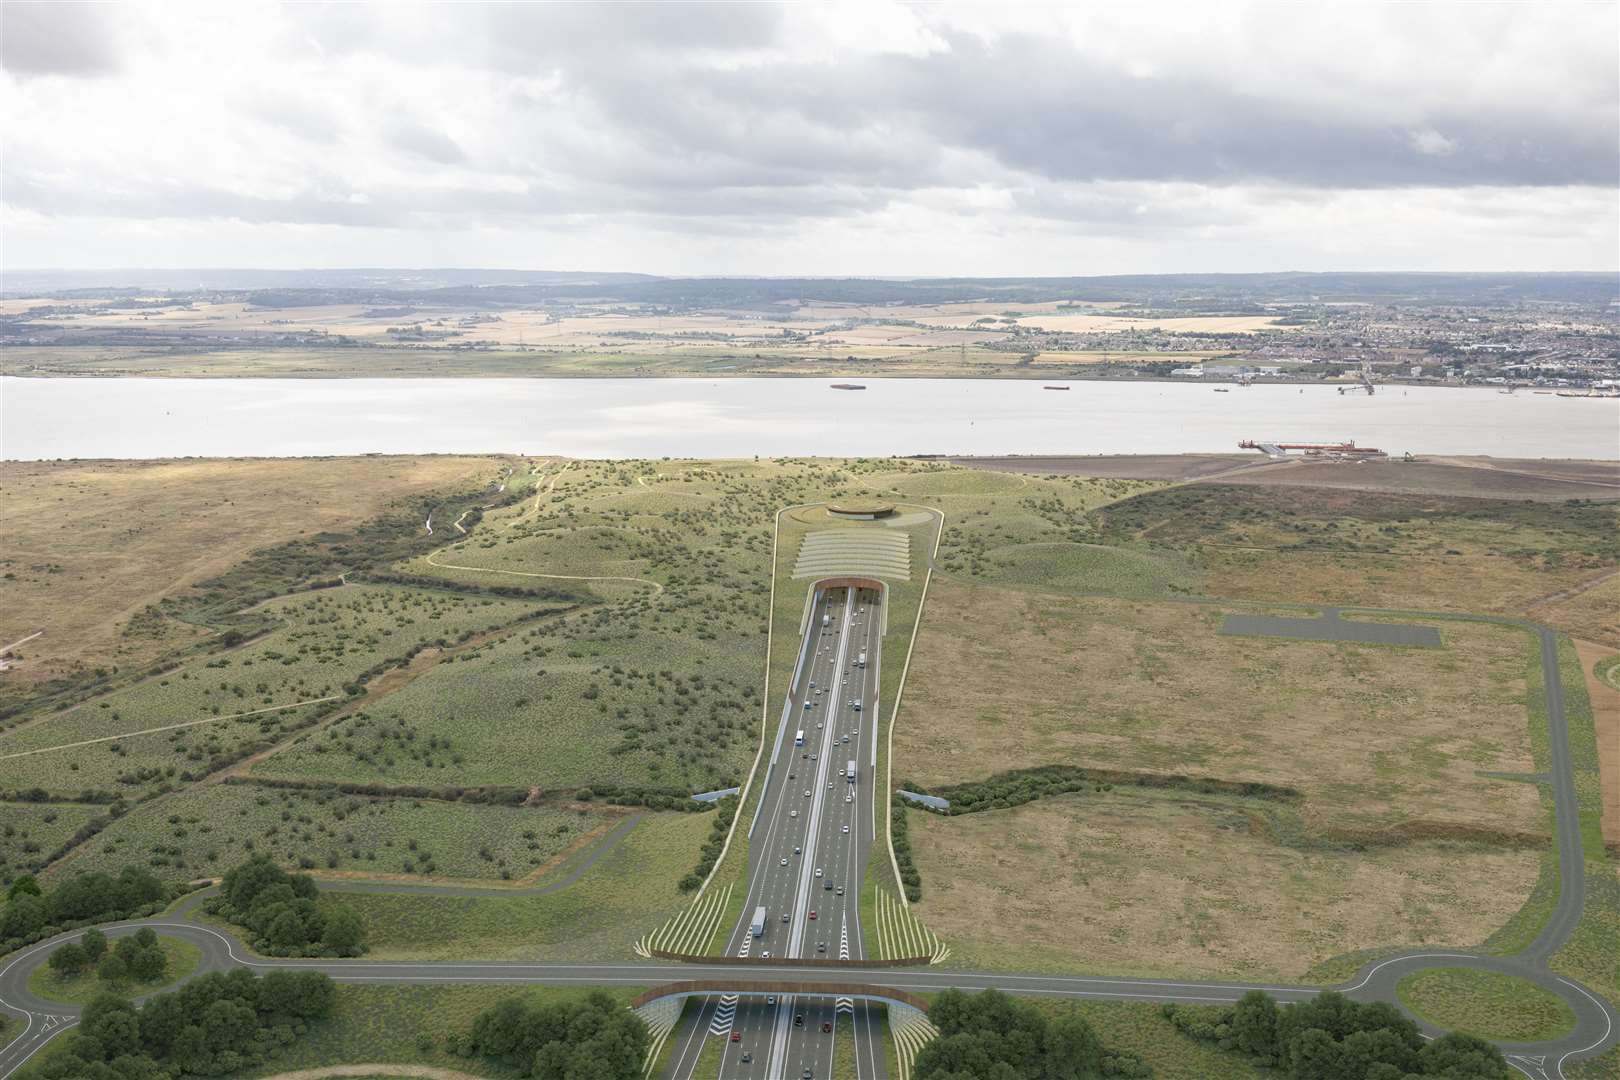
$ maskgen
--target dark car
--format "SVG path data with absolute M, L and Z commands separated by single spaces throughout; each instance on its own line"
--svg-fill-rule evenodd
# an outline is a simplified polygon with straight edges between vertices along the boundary
M 824 1021 L 822 1024 L 821 1029 L 823 1033 L 831 1033 L 833 1029 L 832 1023 Z
M 804 1018 L 803 1014 L 796 1014 L 794 1020 L 794 1027 L 804 1027 Z

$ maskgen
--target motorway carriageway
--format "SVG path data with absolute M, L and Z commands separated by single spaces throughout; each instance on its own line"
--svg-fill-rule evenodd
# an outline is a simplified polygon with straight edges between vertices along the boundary
M 858 906 L 863 872 L 875 835 L 875 759 L 882 616 L 875 591 L 839 588 L 816 592 L 768 771 L 759 810 L 750 829 L 750 878 L 741 917 L 727 940 L 726 955 L 866 959 Z M 720 1075 L 729 1080 L 770 1080 L 832 1077 L 835 1048 L 835 1012 L 840 1006 L 853 1017 L 855 1080 L 880 1080 L 886 1076 L 883 1014 L 874 1004 L 798 996 L 718 995 L 705 998 L 674 1036 L 676 1048 L 665 1076 L 673 1080 L 710 1080 L 694 1071 L 707 1033 L 726 1038 Z M 829 981 L 858 976 L 833 968 L 801 970 L 800 978 Z M 754 939 L 749 928 L 757 908 L 765 908 L 764 935 Z M 856 761 L 857 775 L 853 783 L 845 776 L 846 763 Z M 804 746 L 794 746 L 794 734 L 803 729 Z

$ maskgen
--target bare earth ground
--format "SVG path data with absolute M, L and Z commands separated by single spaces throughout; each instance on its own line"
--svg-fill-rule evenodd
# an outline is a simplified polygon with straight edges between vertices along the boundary
M 138 665 L 183 641 L 123 636 L 123 625 L 146 605 L 234 566 L 249 553 L 309 533 L 349 527 L 378 516 L 390 502 L 422 492 L 454 487 L 493 476 L 499 462 L 485 457 L 352 457 L 323 459 L 236 459 L 232 460 L 0 462 L 0 646 L 41 630 L 45 633 L 20 649 L 23 660 L 0 678 L 27 682 L 64 675 L 75 663 Z M 170 621 L 170 635 L 185 631 Z
M 1480 771 L 1533 772 L 1524 695 L 1531 650 L 1527 635 L 1516 629 L 1469 623 L 1439 623 L 1446 648 L 1429 650 L 1224 636 L 1217 633 L 1222 612 L 1213 606 L 1106 599 L 1074 599 L 935 579 L 930 598 L 935 614 L 920 630 L 908 683 L 908 700 L 894 740 L 902 777 L 931 787 L 974 780 L 1012 768 L 1061 764 L 1269 782 L 1305 792 L 1304 821 L 1311 831 L 1360 834 L 1398 826 L 1446 832 L 1472 828 L 1525 837 L 1545 834 L 1545 816 L 1533 786 L 1478 776 Z
M 1605 844 L 1620 851 L 1620 691 L 1594 675 L 1594 667 L 1598 662 L 1616 654 L 1616 649 L 1577 639 L 1575 644 L 1585 678 L 1592 709 L 1596 733 L 1602 790 L 1602 827 Z
M 1535 851 L 1429 841 L 1353 854 L 1303 851 L 1280 846 L 1248 831 L 1245 816 L 1215 802 L 1116 793 L 1057 797 L 1015 808 L 947 818 L 913 811 L 908 829 L 926 892 L 916 911 L 964 963 L 1002 969 L 1058 969 L 1163 976 L 1298 980 L 1311 966 L 1338 955 L 1370 947 L 1478 943 L 1509 919 L 1523 903 L 1538 872 Z

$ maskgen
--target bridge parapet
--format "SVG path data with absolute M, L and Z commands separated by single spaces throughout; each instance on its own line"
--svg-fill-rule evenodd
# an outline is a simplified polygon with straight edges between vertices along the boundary
M 926 1013 L 928 1006 L 926 999 L 899 989 L 855 982 L 818 982 L 772 979 L 708 979 L 679 981 L 651 988 L 632 1000 L 629 1007 L 638 1009 L 652 1002 L 668 997 L 713 994 L 762 995 L 766 994 L 878 1000 L 902 1004 Z

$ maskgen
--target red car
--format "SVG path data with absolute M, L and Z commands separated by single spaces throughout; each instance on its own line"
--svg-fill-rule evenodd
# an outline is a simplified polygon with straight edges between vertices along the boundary
M 822 1022 L 822 1033 L 831 1033 L 833 1029 L 833 1026 L 831 1022 Z
M 809 911 L 809 919 L 814 920 L 817 918 L 817 911 L 813 909 Z
M 741 1037 L 740 1032 L 734 1030 L 730 1036 L 730 1042 L 737 1043 L 741 1041 Z

